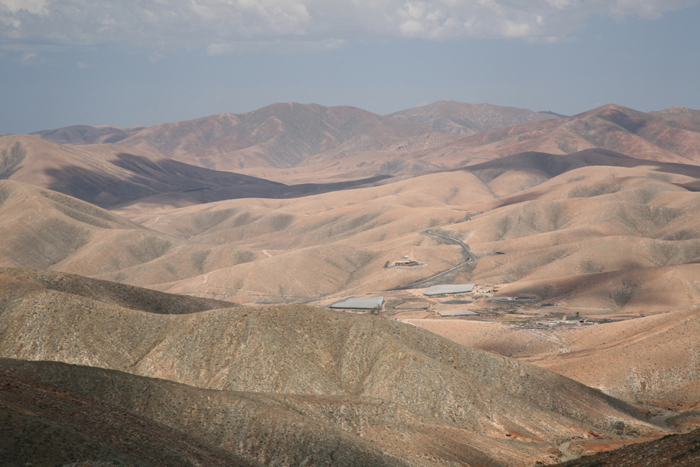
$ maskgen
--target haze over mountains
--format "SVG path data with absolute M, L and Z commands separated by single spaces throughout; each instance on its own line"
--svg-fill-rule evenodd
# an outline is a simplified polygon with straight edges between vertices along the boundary
M 279 103 L 242 115 L 227 114 L 145 128 L 79 127 L 0 137 L 0 299 L 1 376 L 6 379 L 4 420 L 16 429 L 54 431 L 57 449 L 78 439 L 101 451 L 103 460 L 158 465 L 164 455 L 176 465 L 215 465 L 222 451 L 230 465 L 357 465 L 357 458 L 364 465 L 531 465 L 570 459 L 599 437 L 607 442 L 698 427 L 699 370 L 694 339 L 700 293 L 700 112 L 682 108 L 646 114 L 612 104 L 565 118 L 519 109 L 445 101 L 384 116 L 353 108 Z M 457 283 L 496 284 L 499 290 L 485 298 L 475 294 L 467 305 L 484 321 L 446 320 L 435 314 L 450 307 L 449 300 L 423 298 L 421 289 L 401 289 L 467 261 L 458 245 L 426 235 L 427 229 L 464 242 L 478 260 L 422 285 Z M 347 296 L 383 295 L 388 302 L 382 316 L 363 316 L 319 309 Z M 103 404 L 131 435 L 119 441 L 99 433 L 93 409 L 75 411 L 66 403 Z M 512 326 L 574 313 L 601 325 L 532 330 Z M 504 305 L 492 299 L 519 296 L 530 300 L 527 306 Z M 160 425 L 169 427 L 166 442 L 148 438 Z M 391 266 L 405 256 L 419 263 L 415 268 Z M 187 449 L 167 451 L 174 439 L 183 439 Z M 63 423 L 64 413 L 80 413 Z

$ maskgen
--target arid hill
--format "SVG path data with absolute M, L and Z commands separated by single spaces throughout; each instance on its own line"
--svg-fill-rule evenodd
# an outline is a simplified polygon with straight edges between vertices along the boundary
M 216 448 L 196 438 L 123 408 L 107 403 L 99 397 L 70 390 L 62 387 L 8 374 L 7 370 L 23 362 L 2 359 L 0 364 L 0 458 L 5 467 L 76 465 L 88 467 L 125 465 L 142 467 L 151 466 L 191 466 L 252 467 L 259 464 L 246 460 L 223 449 Z M 75 378 L 71 382 L 85 384 L 87 378 Z M 36 366 L 52 367 L 58 364 L 43 363 Z M 63 378 L 73 376 L 63 371 Z
M 441 101 L 430 105 L 381 116 L 354 107 L 326 107 L 314 104 L 306 105 L 296 103 L 276 104 L 245 114 L 221 114 L 189 121 L 163 124 L 148 128 L 133 128 L 76 126 L 38 132 L 33 134 L 61 144 L 117 143 L 140 148 L 173 159 L 211 169 L 237 171 L 254 167 L 282 168 L 298 166 L 314 155 L 316 161 L 334 160 L 357 153 L 387 150 L 391 152 L 403 152 L 440 146 L 456 139 L 439 133 L 463 135 L 524 123 L 554 118 L 553 116 L 521 109 L 483 104 L 474 105 L 450 101 Z
M 482 351 L 464 347 L 412 326 L 378 318 L 301 306 L 214 309 L 186 314 L 151 313 L 112 304 L 110 290 L 93 292 L 91 298 L 40 286 L 42 279 L 32 277 L 31 271 L 6 269 L 0 277 L 1 297 L 0 321 L 5 330 L 0 337 L 0 356 L 31 361 L 54 361 L 110 369 L 147 377 L 143 378 L 75 367 L 9 362 L 3 364 L 6 374 L 85 393 L 238 454 L 271 465 L 286 465 L 291 458 L 330 459 L 331 465 L 353 465 L 353 457 L 362 453 L 378 465 L 488 464 L 516 466 L 557 459 L 557 444 L 573 437 L 620 437 L 661 431 L 648 423 L 637 408 L 545 370 Z M 160 382 L 149 378 L 162 378 L 191 387 Z M 147 292 L 142 291 L 130 301 L 142 300 Z M 61 283 L 61 275 L 54 272 L 52 282 Z M 329 446 L 338 446 L 335 459 Z M 298 447 L 289 447 L 290 436 Z M 387 455 L 398 462 L 382 460 Z M 108 301 L 99 299 L 106 292 Z
M 663 407 L 686 413 L 681 417 L 668 420 L 669 427 L 683 431 L 689 418 L 697 419 L 697 403 L 700 393 L 697 382 L 699 374 L 697 341 L 696 343 L 698 309 L 682 310 L 594 326 L 567 326 L 552 328 L 524 328 L 502 323 L 441 320 L 437 319 L 411 320 L 413 324 L 462 344 L 505 355 L 543 367 L 624 400 L 642 402 L 657 407 Z M 564 309 L 561 313 L 574 315 L 576 311 Z M 578 309 L 585 317 L 591 311 Z
M 365 177 L 380 173 L 392 175 L 413 175 L 430 171 L 442 171 L 481 163 L 520 153 L 535 152 L 562 155 L 593 149 L 612 151 L 642 160 L 697 165 L 700 160 L 700 126 L 694 123 L 694 111 L 680 112 L 645 113 L 615 105 L 608 105 L 577 115 L 564 118 L 554 118 L 492 129 L 448 141 L 434 140 L 432 144 L 418 147 L 413 144 L 399 144 L 379 150 L 374 149 L 345 154 L 339 160 L 324 153 L 307 159 L 302 166 L 291 169 L 275 169 L 255 168 L 247 169 L 245 173 L 284 182 L 306 180 L 311 174 L 325 178 L 341 176 L 345 179 Z M 438 103 L 431 106 L 430 118 L 447 126 L 451 114 Z
M 132 221 L 55 193 L 5 181 L 0 215 L 5 239 L 0 248 L 3 266 L 42 267 L 167 291 L 244 303 L 327 302 L 346 295 L 374 293 L 400 286 L 457 265 L 463 258 L 456 247 L 440 243 L 420 233 L 436 226 L 468 243 L 479 261 L 443 280 L 509 284 L 513 293 L 531 293 L 546 301 L 559 301 L 570 305 L 631 312 L 689 308 L 698 297 L 694 288 L 684 282 L 672 282 L 673 293 L 662 293 L 663 300 L 649 300 L 663 287 L 657 279 L 675 271 L 691 274 L 698 256 L 698 195 L 688 189 L 698 182 L 696 167 L 644 161 L 605 151 L 588 151 L 565 156 L 528 153 L 460 170 L 384 182 L 380 185 L 290 199 L 239 199 L 153 212 L 155 202 L 134 204 L 120 211 Z M 397 270 L 382 266 L 409 254 L 423 265 L 419 268 Z M 41 209 L 41 218 L 32 214 Z
M 127 137 L 129 133 L 143 129 L 145 127 L 136 127 L 126 128 L 111 126 L 100 126 L 75 125 L 53 130 L 45 130 L 32 133 L 32 134 L 60 144 L 75 144 L 112 143 L 117 142 Z
M 467 104 L 451 101 L 441 101 L 429 105 L 381 116 L 352 107 L 325 107 L 318 105 L 276 104 L 245 114 L 222 114 L 189 121 L 163 124 L 147 128 L 87 127 L 71 127 L 34 133 L 60 143 L 115 143 L 209 169 L 233 171 L 290 184 L 346 181 L 382 175 L 410 175 L 456 168 L 519 153 L 532 151 L 554 154 L 568 154 L 595 148 L 615 151 L 638 159 L 693 164 L 700 162 L 700 128 L 696 111 L 678 108 L 646 113 L 611 104 L 575 116 L 559 118 L 551 114 L 485 104 Z M 134 149 L 121 151 L 132 154 Z
M 697 164 L 700 160 L 698 145 L 700 138 L 700 126 L 679 120 L 672 120 L 615 105 L 607 105 L 575 116 L 559 119 L 554 119 L 483 132 L 451 143 L 442 150 L 433 150 L 434 154 L 420 156 L 425 159 L 432 159 L 438 155 L 456 162 L 467 159 L 491 159 L 528 151 L 536 151 L 557 154 L 567 154 L 593 148 L 615 151 L 640 159 L 658 161 Z
M 7 378 L 45 394 L 67 391 L 44 408 L 59 407 L 68 397 L 90 397 L 150 423 L 167 425 L 175 434 L 207 444 L 176 455 L 178 459 L 218 449 L 269 465 L 347 463 L 364 453 L 364 465 L 528 465 L 566 460 L 594 445 L 610 448 L 635 437 L 690 429 L 700 424 L 696 329 L 700 266 L 700 131 L 690 111 L 670 109 L 661 116 L 610 105 L 568 118 L 554 118 L 462 136 L 353 109 L 283 104 L 240 116 L 225 116 L 131 131 L 118 143 L 60 145 L 35 136 L 19 135 L 0 137 L 0 321 L 0 356 L 21 360 L 1 363 Z M 84 439 L 111 460 L 122 454 L 147 463 L 151 459 L 91 433 L 77 420 L 59 439 Z M 13 426 L 56 428 L 61 413 L 40 419 L 40 408 L 13 388 Z M 377 317 L 317 309 L 343 298 L 378 295 L 387 301 Z M 169 157 L 213 158 L 225 153 L 241 159 L 248 176 L 188 166 Z M 425 286 L 475 282 L 484 291 L 456 299 L 422 296 Z M 442 104 L 429 107 L 436 126 L 462 125 Z M 447 319 L 436 314 L 462 307 L 478 314 L 473 318 Z M 411 321 L 455 343 L 393 319 L 422 318 Z M 253 172 L 278 181 L 252 178 Z
M 177 207 L 229 199 L 257 197 L 279 198 L 305 196 L 311 194 L 345 189 L 381 180 L 382 176 L 368 179 L 324 184 L 309 183 L 292 186 L 231 172 L 222 172 L 184 164 L 147 151 L 121 145 L 104 144 L 94 145 L 60 145 L 35 136 L 12 135 L 0 138 L 0 179 L 15 180 L 60 192 L 103 207 L 110 207 L 148 200 L 152 205 Z
M 548 114 L 510 107 L 505 107 L 488 104 L 469 104 L 448 100 L 442 100 L 429 105 L 408 109 L 393 113 L 387 116 L 397 120 L 415 122 L 441 132 L 467 136 L 477 133 L 510 126 L 557 118 Z
M 557 465 L 561 467 L 588 467 L 595 466 L 636 467 L 642 465 L 646 467 L 693 467 L 700 464 L 700 429 L 690 433 L 669 435 L 661 439 L 627 446 L 608 452 L 583 457 L 576 460 Z
M 661 117 L 667 120 L 677 120 L 696 125 L 700 125 L 700 110 L 695 110 L 676 106 L 666 110 L 648 112 L 650 115 Z
M 379 149 L 396 141 L 431 132 L 431 128 L 408 122 L 401 122 L 352 107 L 328 107 L 290 103 L 273 105 L 245 114 L 222 114 L 184 122 L 163 124 L 130 133 L 120 143 L 159 153 L 176 160 L 217 170 L 237 170 L 248 167 L 293 167 L 314 154 L 337 149 L 341 146 L 367 149 Z

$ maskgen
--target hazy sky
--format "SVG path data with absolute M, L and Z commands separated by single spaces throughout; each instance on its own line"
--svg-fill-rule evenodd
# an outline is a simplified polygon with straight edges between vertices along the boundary
M 349 105 L 384 114 L 444 99 L 473 103 L 490 103 L 573 115 L 611 102 L 644 111 L 659 110 L 676 105 L 700 109 L 700 8 L 698 0 L 257 0 L 0 0 L 0 133 L 28 132 L 77 124 L 137 126 L 190 119 L 224 112 L 243 113 L 276 102 L 318 103 L 324 105 Z

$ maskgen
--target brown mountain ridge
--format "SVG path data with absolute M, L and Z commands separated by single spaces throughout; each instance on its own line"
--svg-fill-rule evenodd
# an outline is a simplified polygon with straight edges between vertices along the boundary
M 2 136 L 0 140 L 0 352 L 4 386 L 0 386 L 0 419 L 9 433 L 20 431 L 24 454 L 61 455 L 68 464 L 92 449 L 105 461 L 157 466 L 160 456 L 184 464 L 210 465 L 217 452 L 265 465 L 528 466 L 545 464 L 697 427 L 700 365 L 695 340 L 700 289 L 700 171 L 697 162 L 699 128 L 687 108 L 647 114 L 611 104 L 573 117 L 541 119 L 528 113 L 445 101 L 402 113 L 403 121 L 351 108 L 278 104 L 241 116 L 229 114 L 148 128 L 75 128 L 45 136 L 82 144 L 59 144 L 31 135 Z M 347 297 L 379 296 L 386 300 L 376 316 L 319 309 Z M 422 295 L 429 284 L 477 283 L 476 292 L 457 298 Z M 100 409 L 129 435 L 120 440 L 98 430 Z M 188 157 L 193 164 L 225 163 L 241 173 L 213 170 L 175 160 Z M 448 270 L 453 272 L 409 289 L 404 286 Z M 519 115 L 527 122 L 503 128 L 498 122 Z M 162 443 L 151 436 L 160 428 L 170 430 Z M 53 446 L 33 438 L 34 431 L 56 441 Z M 178 438 L 187 448 L 175 452 L 167 447 Z M 450 319 L 446 314 L 466 311 L 473 314 Z M 463 242 L 469 254 L 445 236 Z
M 658 432 L 639 409 L 556 374 L 516 361 L 456 344 L 415 327 L 383 319 L 301 306 L 220 308 L 185 314 L 158 314 L 126 308 L 101 300 L 97 291 L 90 298 L 45 287 L 32 270 L 5 269 L 0 276 L 3 297 L 0 320 L 6 327 L 0 338 L 0 355 L 28 361 L 49 360 L 115 370 L 145 377 L 141 378 L 77 366 L 11 361 L 2 363 L 5 374 L 82 392 L 202 439 L 216 447 L 270 465 L 286 465 L 292 456 L 310 457 L 316 464 L 328 453 L 322 446 L 342 445 L 331 465 L 351 465 L 364 455 L 381 465 L 464 465 L 530 465 L 540 459 L 557 459 L 557 444 L 571 437 L 607 437 Z M 81 279 L 52 272 L 52 284 Z M 288 437 L 305 439 L 291 448 Z M 180 384 L 160 382 L 151 378 L 166 379 Z M 132 300 L 143 300 L 146 290 Z

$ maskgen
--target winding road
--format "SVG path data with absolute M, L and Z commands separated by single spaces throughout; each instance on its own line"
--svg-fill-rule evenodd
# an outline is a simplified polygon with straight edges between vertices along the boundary
M 425 235 L 441 238 L 447 240 L 460 246 L 463 251 L 469 256 L 468 260 L 456 266 L 424 279 L 402 286 L 391 289 L 389 290 L 401 290 L 413 288 L 420 286 L 420 285 L 446 275 L 475 261 L 476 261 L 476 257 L 471 253 L 463 242 L 454 238 L 432 232 L 431 229 L 420 232 Z

